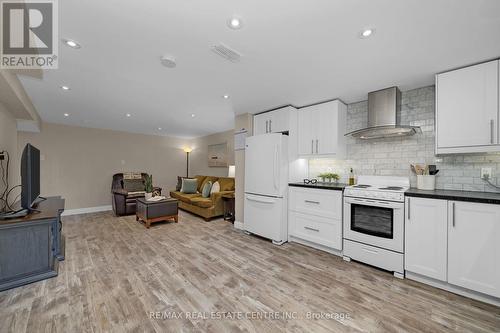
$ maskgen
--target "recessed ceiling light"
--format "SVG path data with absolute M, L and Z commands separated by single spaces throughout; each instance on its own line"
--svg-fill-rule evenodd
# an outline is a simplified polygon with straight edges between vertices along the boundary
M 132 114 L 128 113 L 127 112 L 126 117 L 131 117 L 131 115 Z
M 68 117 L 70 115 L 68 113 L 64 113 L 64 117 Z
M 161 64 L 166 67 L 169 68 L 175 68 L 176 66 L 176 61 L 173 57 L 169 56 L 162 56 L 160 59 Z
M 196 116 L 193 112 L 193 114 L 191 114 L 191 117 L 194 118 Z
M 371 28 L 363 30 L 360 34 L 360 38 L 367 38 L 371 36 L 372 36 L 375 31 L 373 28 Z
M 81 48 L 81 45 L 77 42 L 75 40 L 67 39 L 63 39 L 64 44 L 74 49 L 78 49 Z
M 159 128 L 157 129 L 161 131 L 163 129 L 161 127 L 157 127 Z
M 61 89 L 66 91 L 71 89 L 67 86 L 63 85 L 62 87 L 61 85 Z
M 230 96 L 228 95 L 223 95 L 224 100 L 225 99 L 229 99 Z
M 227 23 L 229 28 L 234 29 L 234 30 L 241 29 L 243 25 L 242 20 L 238 17 L 233 17 L 229 19 Z

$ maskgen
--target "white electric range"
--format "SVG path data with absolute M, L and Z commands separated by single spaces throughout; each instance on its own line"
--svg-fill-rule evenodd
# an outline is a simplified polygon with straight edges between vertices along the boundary
M 344 216 L 343 220 L 344 228 L 344 260 L 349 261 L 353 259 L 394 272 L 395 277 L 404 278 L 404 192 L 410 188 L 409 178 L 405 177 L 377 176 L 359 176 L 357 185 L 346 187 L 344 191 Z

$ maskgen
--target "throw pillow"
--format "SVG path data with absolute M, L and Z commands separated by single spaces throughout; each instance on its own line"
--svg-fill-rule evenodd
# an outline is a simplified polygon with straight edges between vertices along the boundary
M 124 179 L 123 182 L 123 189 L 129 192 L 134 192 L 143 191 L 145 190 L 145 186 L 142 179 Z
M 210 181 L 206 181 L 202 189 L 202 195 L 205 199 L 206 198 L 210 197 L 211 187 L 212 189 L 212 182 Z
M 183 180 L 182 178 L 182 183 L 181 192 L 185 194 L 192 194 L 197 193 L 197 180 L 195 179 L 184 178 Z
M 210 195 L 217 192 L 220 192 L 220 185 L 218 181 L 216 182 L 212 185 L 210 192 Z
M 176 191 L 180 191 L 182 186 L 182 179 L 186 177 L 178 176 L 177 179 Z

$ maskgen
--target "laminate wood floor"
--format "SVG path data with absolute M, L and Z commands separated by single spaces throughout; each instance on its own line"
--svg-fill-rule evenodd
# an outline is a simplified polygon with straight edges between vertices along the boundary
M 0 293 L 0 332 L 275 332 L 500 332 L 500 308 L 472 300 L 411 281 L 395 279 L 391 274 L 357 263 L 346 263 L 339 257 L 293 243 L 277 247 L 270 242 L 236 231 L 230 223 L 220 220 L 208 222 L 181 211 L 179 223 L 157 223 L 148 230 L 136 221 L 134 216 L 117 218 L 108 212 L 64 217 L 64 233 L 66 237 L 66 260 L 60 264 L 58 277 Z

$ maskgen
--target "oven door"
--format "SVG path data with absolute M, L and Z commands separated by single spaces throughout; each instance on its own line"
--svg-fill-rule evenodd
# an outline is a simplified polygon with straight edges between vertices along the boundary
M 403 253 L 404 225 L 404 203 L 367 199 L 344 197 L 344 238 L 366 244 L 398 252 Z

